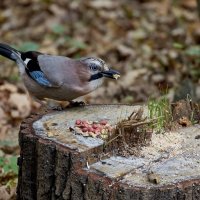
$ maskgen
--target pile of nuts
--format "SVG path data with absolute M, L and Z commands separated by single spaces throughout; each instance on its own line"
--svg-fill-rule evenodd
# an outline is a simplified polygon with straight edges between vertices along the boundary
M 85 137 L 94 137 L 94 138 L 98 137 L 104 139 L 106 139 L 111 131 L 112 131 L 112 127 L 108 122 L 107 120 L 93 121 L 82 120 L 78 119 L 79 120 L 76 120 L 74 128 L 71 128 L 72 131 L 75 131 L 76 134 L 79 134 L 84 136 Z

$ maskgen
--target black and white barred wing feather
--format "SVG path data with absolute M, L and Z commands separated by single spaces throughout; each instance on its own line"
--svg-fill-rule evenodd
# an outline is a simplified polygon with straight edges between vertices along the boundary
M 44 55 L 42 54 L 34 51 L 22 52 L 16 50 L 8 45 L 0 43 L 0 55 L 1 55 L 14 61 L 18 64 L 20 72 L 23 76 L 23 73 L 28 73 L 26 74 L 40 85 L 44 87 L 58 87 L 61 85 L 58 80 L 56 81 L 55 79 L 51 80 L 52 79 L 48 77 L 42 69 L 42 67 L 38 61 L 38 57 Z

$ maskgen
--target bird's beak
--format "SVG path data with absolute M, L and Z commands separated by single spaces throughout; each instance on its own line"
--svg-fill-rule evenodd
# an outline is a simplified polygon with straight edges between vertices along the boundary
M 114 79 L 118 79 L 120 77 L 120 73 L 119 72 L 115 70 L 109 69 L 108 71 L 104 71 L 100 73 L 105 77 L 111 78 Z

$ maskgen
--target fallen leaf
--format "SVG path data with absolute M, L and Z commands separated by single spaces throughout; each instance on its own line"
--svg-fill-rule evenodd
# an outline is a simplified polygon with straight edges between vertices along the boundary
M 11 112 L 11 116 L 14 118 L 21 118 L 21 119 L 26 117 L 30 114 L 31 110 L 31 105 L 30 101 L 27 96 L 26 94 L 12 93 L 9 98 L 8 101 L 9 106 L 10 104 Z

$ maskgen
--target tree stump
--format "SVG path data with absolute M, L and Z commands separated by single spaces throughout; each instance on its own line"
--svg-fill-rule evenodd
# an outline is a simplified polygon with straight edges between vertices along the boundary
M 31 116 L 22 123 L 19 135 L 19 140 L 21 151 L 18 162 L 19 168 L 19 176 L 17 192 L 18 199 L 37 200 L 48 200 L 52 199 L 67 200 L 169 200 L 173 199 L 180 200 L 200 200 L 200 126 L 198 125 L 162 134 L 153 134 L 150 145 L 141 147 L 139 154 L 126 157 L 118 156 L 112 153 L 107 152 L 102 154 L 104 141 L 98 138 L 84 137 L 73 133 L 69 131 L 69 127 L 73 125 L 76 119 L 98 120 L 103 119 L 107 119 L 110 123 L 114 125 L 121 119 L 125 118 L 131 114 L 133 110 L 137 110 L 141 106 L 113 105 L 93 105 L 89 106 L 66 109 L 65 111 L 53 112 Z

